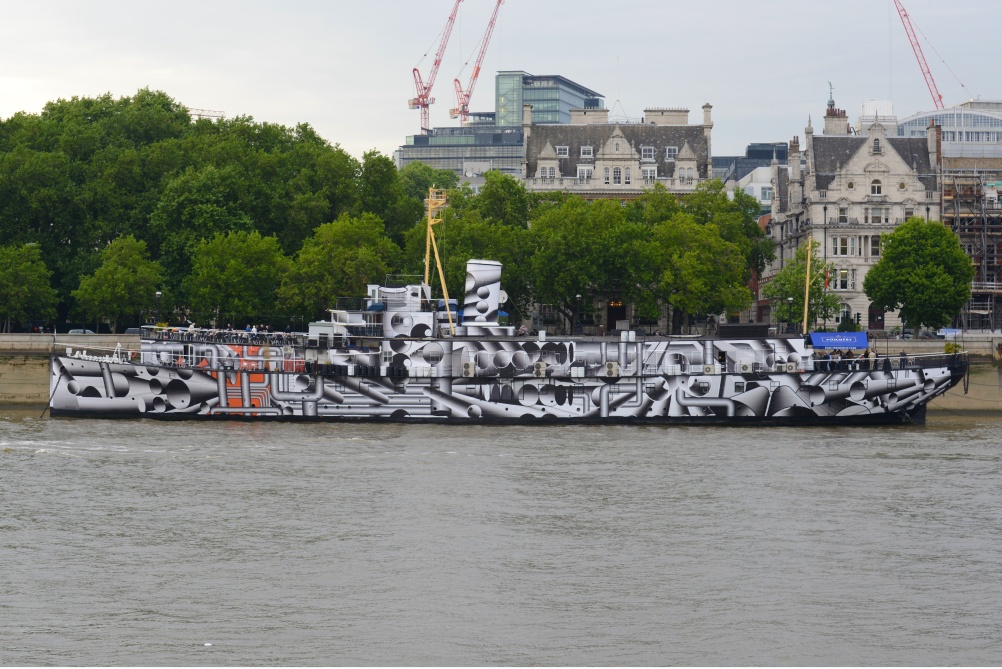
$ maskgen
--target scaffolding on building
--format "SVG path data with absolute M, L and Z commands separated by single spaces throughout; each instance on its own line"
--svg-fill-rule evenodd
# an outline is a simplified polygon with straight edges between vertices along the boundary
M 944 171 L 942 205 L 943 222 L 959 236 L 962 245 L 974 264 L 976 272 L 972 285 L 972 296 L 961 314 L 961 326 L 966 329 L 994 329 L 1002 325 L 1000 302 L 1002 298 L 1002 211 L 1000 207 L 996 184 L 1002 181 L 1002 170 L 950 169 Z

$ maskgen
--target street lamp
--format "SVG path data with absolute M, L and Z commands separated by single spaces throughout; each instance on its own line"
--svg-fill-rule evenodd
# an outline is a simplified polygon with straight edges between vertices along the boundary
M 157 325 L 161 320 L 161 304 L 162 292 L 157 290 L 155 294 L 157 301 Z
M 787 322 L 787 334 L 790 331 L 792 323 L 792 315 L 793 301 L 793 297 L 788 297 L 787 300 L 788 307 Z
M 575 334 L 581 334 L 582 330 L 581 309 L 581 304 L 582 294 L 576 294 L 576 322 L 574 327 L 572 331 L 574 335 Z

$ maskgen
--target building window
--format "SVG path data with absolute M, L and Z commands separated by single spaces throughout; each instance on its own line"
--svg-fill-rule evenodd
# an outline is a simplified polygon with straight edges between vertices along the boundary
M 848 223 L 848 207 L 839 207 L 838 214 L 838 223 Z
M 569 146 L 556 146 L 556 153 L 558 158 L 564 158 L 569 157 Z
M 904 216 L 905 220 L 909 219 L 913 217 L 914 217 L 914 209 L 910 207 L 906 207 L 904 210 Z
M 847 290 L 849 283 L 849 274 L 848 270 L 843 269 L 838 271 L 838 289 L 843 290 Z
M 856 284 L 857 270 L 852 268 L 850 279 L 850 290 L 856 290 Z
M 593 172 L 593 168 L 590 166 L 578 166 L 577 171 L 577 177 L 579 181 L 588 181 L 592 178 Z
M 848 245 L 849 239 L 848 237 L 840 237 L 839 240 L 839 253 L 836 254 L 845 256 L 849 254 L 849 249 Z
M 593 146 L 582 146 L 580 150 L 580 154 L 582 158 L 593 158 Z
M 556 170 L 553 166 L 548 169 L 548 175 L 551 180 L 555 178 L 556 176 Z
M 668 146 L 665 150 L 665 159 L 668 161 L 674 161 L 678 154 L 678 146 Z
M 878 180 L 871 181 L 870 194 L 876 196 L 882 195 L 882 183 Z
M 905 182 L 902 181 L 901 183 L 900 181 L 898 187 L 900 191 L 904 192 L 906 190 L 906 186 Z
M 625 168 L 624 173 L 624 184 L 626 185 L 630 185 L 631 183 L 631 169 L 629 168 Z
M 653 185 L 657 177 L 657 166 L 653 167 L 646 167 L 642 168 L 642 174 L 643 180 L 645 185 Z
M 604 167 L 604 184 L 608 185 L 609 183 L 610 185 L 610 169 L 606 167 L 605 169 Z
M 761 187 L 761 194 L 760 201 L 771 201 L 773 196 L 773 188 L 770 186 L 766 187 Z
M 870 237 L 870 255 L 873 257 L 879 257 L 880 253 L 880 235 L 874 235 Z
M 649 161 L 654 161 L 654 147 L 650 146 L 641 146 L 641 154 L 642 160 Z
M 622 182 L 622 172 L 621 168 L 617 167 L 613 169 L 613 185 L 620 185 Z
M 853 190 L 854 188 L 854 182 L 850 180 L 847 184 L 848 191 L 849 190 Z
M 614 151 L 615 153 L 619 153 L 620 151 L 620 144 L 619 142 L 615 142 L 614 147 Z
M 873 154 L 877 154 L 881 153 L 881 147 L 879 138 L 875 138 L 873 141 Z
M 849 255 L 856 255 L 856 237 L 849 237 Z

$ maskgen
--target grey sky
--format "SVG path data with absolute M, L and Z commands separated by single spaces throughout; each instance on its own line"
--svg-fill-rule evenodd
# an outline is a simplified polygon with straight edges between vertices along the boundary
M 388 155 L 419 127 L 419 114 L 405 103 L 415 94 L 411 70 L 418 64 L 426 77 L 453 0 L 297 1 L 56 2 L 41 0 L 34 2 L 0 2 L 4 17 L 0 30 L 0 118 L 20 111 L 39 112 L 47 100 L 77 96 L 130 95 L 143 86 L 162 90 L 189 107 L 213 109 L 287 125 L 304 122 L 357 157 L 374 148 Z M 605 95 L 607 106 L 639 118 L 644 107 L 688 107 L 692 123 L 700 120 L 703 102 L 714 104 L 713 150 L 716 155 L 741 153 L 750 141 L 784 141 L 802 133 L 809 114 L 819 126 L 832 81 L 836 103 L 854 121 L 864 100 L 892 100 L 899 119 L 934 106 L 891 0 L 758 0 L 676 1 L 506 0 L 470 107 L 474 111 L 493 109 L 494 73 L 500 69 L 523 70 L 533 74 L 559 74 Z M 947 106 L 972 97 L 1002 99 L 995 68 L 998 0 L 902 0 L 919 30 L 925 55 Z M 472 54 L 493 8 L 494 0 L 465 0 L 435 86 L 432 126 L 454 125 L 447 112 L 455 104 L 452 81 Z M 470 67 L 460 77 L 465 86 Z

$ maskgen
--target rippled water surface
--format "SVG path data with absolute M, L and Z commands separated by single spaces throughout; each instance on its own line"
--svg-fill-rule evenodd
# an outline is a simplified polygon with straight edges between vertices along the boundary
M 313 424 L 213 424 L 39 419 L 36 412 L 0 412 L 0 664 L 343 665 L 980 664 L 1002 664 L 1002 418 L 935 413 L 925 427 L 843 428 L 455 427 Z

